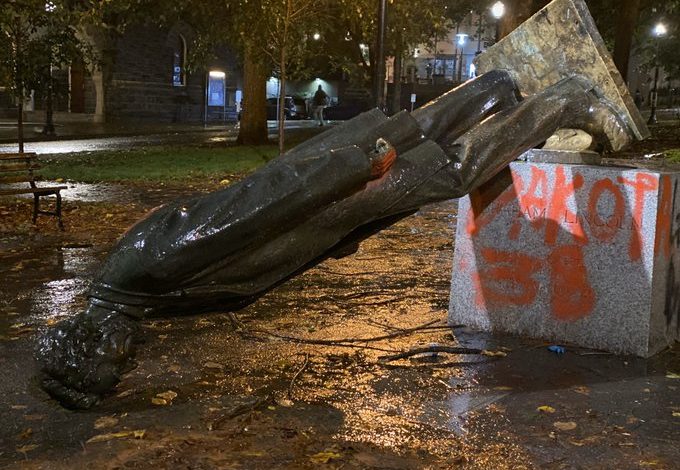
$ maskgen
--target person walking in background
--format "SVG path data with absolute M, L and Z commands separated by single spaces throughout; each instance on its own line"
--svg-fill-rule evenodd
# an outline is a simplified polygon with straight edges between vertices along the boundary
M 323 89 L 321 85 L 319 85 L 317 90 L 314 95 L 313 100 L 314 111 L 314 115 L 317 120 L 319 126 L 324 126 L 323 113 L 324 108 L 328 103 L 329 98 Z

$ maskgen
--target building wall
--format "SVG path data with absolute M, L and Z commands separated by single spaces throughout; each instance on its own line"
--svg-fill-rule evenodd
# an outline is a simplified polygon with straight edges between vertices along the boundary
M 187 73 L 183 86 L 177 86 L 173 83 L 174 55 L 180 44 L 180 35 L 184 38 L 188 48 L 191 41 L 191 30 L 187 27 L 177 26 L 168 32 L 149 25 L 141 25 L 128 29 L 115 45 L 115 53 L 109 74 L 106 78 L 106 101 L 105 112 L 107 120 L 127 119 L 152 120 L 159 122 L 175 122 L 198 121 L 203 119 L 206 103 L 205 94 L 206 72 Z M 217 58 L 209 65 L 208 70 L 217 69 L 224 72 L 227 92 L 227 106 L 235 106 L 234 98 L 239 76 L 235 60 L 227 51 L 218 51 Z M 89 85 L 86 89 L 86 109 L 93 109 L 94 94 Z

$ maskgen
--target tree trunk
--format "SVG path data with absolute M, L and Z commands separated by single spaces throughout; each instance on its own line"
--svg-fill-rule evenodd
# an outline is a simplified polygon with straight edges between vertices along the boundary
M 398 113 L 401 109 L 401 85 L 402 65 L 403 61 L 402 59 L 402 55 L 399 51 L 395 56 L 394 60 L 393 75 L 393 93 L 391 107 L 392 114 Z
M 630 52 L 632 45 L 633 36 L 639 15 L 640 0 L 623 0 L 617 17 L 617 21 L 614 52 L 613 57 L 615 63 L 625 82 L 627 77 Z
M 18 96 L 18 112 L 17 121 L 18 143 L 19 154 L 24 152 L 24 137 L 23 114 L 24 97 L 23 74 L 21 59 L 22 55 L 21 51 L 22 45 L 22 36 L 21 25 L 19 31 L 17 34 L 15 46 L 16 68 L 15 70 L 16 76 L 15 82 L 17 86 Z
M 20 97 L 18 107 L 18 116 L 17 120 L 18 128 L 18 147 L 19 153 L 24 153 L 24 137 L 23 114 L 23 97 Z
M 245 54 L 244 63 L 244 70 L 243 109 L 237 141 L 238 143 L 248 145 L 258 145 L 268 143 L 268 139 L 266 113 L 266 91 L 267 69 L 261 62 L 257 61 L 252 52 L 248 49 Z

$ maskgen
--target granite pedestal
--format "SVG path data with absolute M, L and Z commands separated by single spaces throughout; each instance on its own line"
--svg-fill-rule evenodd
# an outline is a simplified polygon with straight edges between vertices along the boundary
M 679 340 L 680 292 L 680 174 L 639 169 L 546 163 L 516 162 L 471 195 L 460 200 L 453 269 L 449 319 L 452 324 L 465 324 L 475 329 L 518 334 L 625 354 L 647 357 Z

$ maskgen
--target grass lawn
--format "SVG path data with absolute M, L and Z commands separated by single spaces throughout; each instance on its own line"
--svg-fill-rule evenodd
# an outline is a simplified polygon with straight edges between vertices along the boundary
M 217 179 L 236 174 L 248 174 L 264 164 L 277 155 L 277 149 L 275 145 L 259 146 L 197 147 L 148 147 L 134 150 L 102 151 L 97 152 L 61 155 L 55 158 L 47 156 L 42 158 L 44 166 L 40 173 L 46 179 L 54 180 L 60 179 L 84 182 L 125 181 L 168 181 L 204 178 Z
M 666 150 L 664 153 L 668 161 L 672 162 L 673 163 L 680 163 L 680 148 L 676 149 L 674 149 Z

